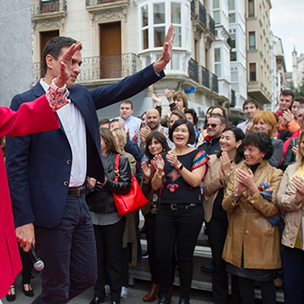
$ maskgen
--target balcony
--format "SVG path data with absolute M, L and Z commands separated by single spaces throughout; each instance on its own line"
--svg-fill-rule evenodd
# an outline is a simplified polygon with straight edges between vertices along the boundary
M 122 78 L 134 74 L 137 70 L 137 59 L 136 54 L 132 53 L 127 53 L 123 54 L 119 54 L 102 56 L 88 57 L 82 59 L 81 72 L 76 80 L 88 85 L 99 84 L 105 82 L 100 80 L 106 80 L 113 79 Z M 33 67 L 34 71 L 34 83 L 44 76 L 43 66 L 43 62 L 36 62 Z
M 207 21 L 208 25 L 208 29 L 204 34 L 205 37 L 209 43 L 213 43 L 211 42 L 215 41 L 216 32 L 215 27 L 215 22 L 213 18 L 212 18 L 210 14 L 208 14 L 208 19 Z
M 199 77 L 198 68 L 198 64 L 195 60 L 191 58 L 188 63 L 188 72 L 189 78 L 193 80 L 198 83 L 199 83 Z
M 193 18 L 193 25 L 197 27 L 197 28 L 200 32 L 204 32 L 207 31 L 207 17 L 206 10 L 203 4 L 197 0 L 192 0 L 191 5 L 191 10 Z
M 208 69 L 202 66 L 201 65 L 202 75 L 202 85 L 208 88 L 210 88 L 210 73 Z
M 102 11 L 114 8 L 119 8 L 121 9 L 126 8 L 129 6 L 130 2 L 129 0 L 86 0 L 86 9 L 91 13 L 95 13 L 102 12 Z
M 66 16 L 67 12 L 67 7 L 66 0 L 49 0 L 45 1 L 39 0 L 34 0 L 33 9 L 32 13 L 33 13 L 32 19 L 35 21 L 40 19 L 51 18 L 62 18 Z
M 218 78 L 215 74 L 211 73 L 212 75 L 212 91 L 216 92 L 217 93 L 219 92 L 218 87 Z

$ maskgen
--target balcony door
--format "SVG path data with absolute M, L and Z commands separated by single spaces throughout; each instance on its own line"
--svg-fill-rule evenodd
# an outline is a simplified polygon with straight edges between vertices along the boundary
M 100 67 L 101 79 L 108 78 L 118 78 L 122 77 L 122 65 L 121 42 L 121 22 L 114 22 L 112 23 L 99 24 L 100 30 Z
M 40 61 L 42 62 L 41 65 L 41 77 L 44 77 L 45 74 L 43 64 L 43 52 L 44 48 L 47 43 L 47 42 L 56 37 L 59 37 L 59 30 L 53 30 L 55 31 L 40 32 Z

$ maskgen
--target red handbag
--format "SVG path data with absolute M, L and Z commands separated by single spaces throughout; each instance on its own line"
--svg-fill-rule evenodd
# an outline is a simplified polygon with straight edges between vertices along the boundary
M 134 212 L 140 209 L 148 203 L 148 201 L 144 195 L 137 181 L 137 180 L 133 174 L 131 174 L 131 187 L 130 191 L 126 194 L 122 194 L 112 193 L 114 200 L 118 213 L 119 216 L 123 216 L 130 213 Z M 115 162 L 115 176 L 114 181 L 118 183 L 119 171 L 119 158 L 120 154 L 119 153 L 116 157 Z

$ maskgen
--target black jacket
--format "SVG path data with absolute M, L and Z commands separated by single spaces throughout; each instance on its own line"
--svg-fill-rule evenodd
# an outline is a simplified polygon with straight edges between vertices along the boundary
M 86 198 L 90 211 L 104 214 L 117 212 L 117 211 L 112 194 L 112 192 L 120 194 L 126 194 L 130 191 L 131 183 L 131 172 L 128 160 L 124 156 L 120 155 L 119 158 L 119 178 L 118 182 L 114 182 L 115 172 L 114 173 L 115 165 L 115 159 L 117 154 L 111 151 L 110 151 L 107 156 L 103 158 L 103 162 L 105 174 L 107 177 L 107 183 L 103 186 L 97 183 L 95 187 L 91 192 L 87 194 Z

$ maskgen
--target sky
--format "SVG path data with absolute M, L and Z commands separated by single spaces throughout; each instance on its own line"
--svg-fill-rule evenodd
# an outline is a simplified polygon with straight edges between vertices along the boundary
M 270 11 L 270 17 L 271 29 L 274 35 L 282 39 L 283 47 L 285 55 L 285 60 L 287 71 L 290 72 L 292 71 L 292 52 L 295 45 L 298 57 L 302 53 L 304 53 L 304 36 L 303 32 L 304 26 L 304 0 L 271 0 L 272 8 Z

